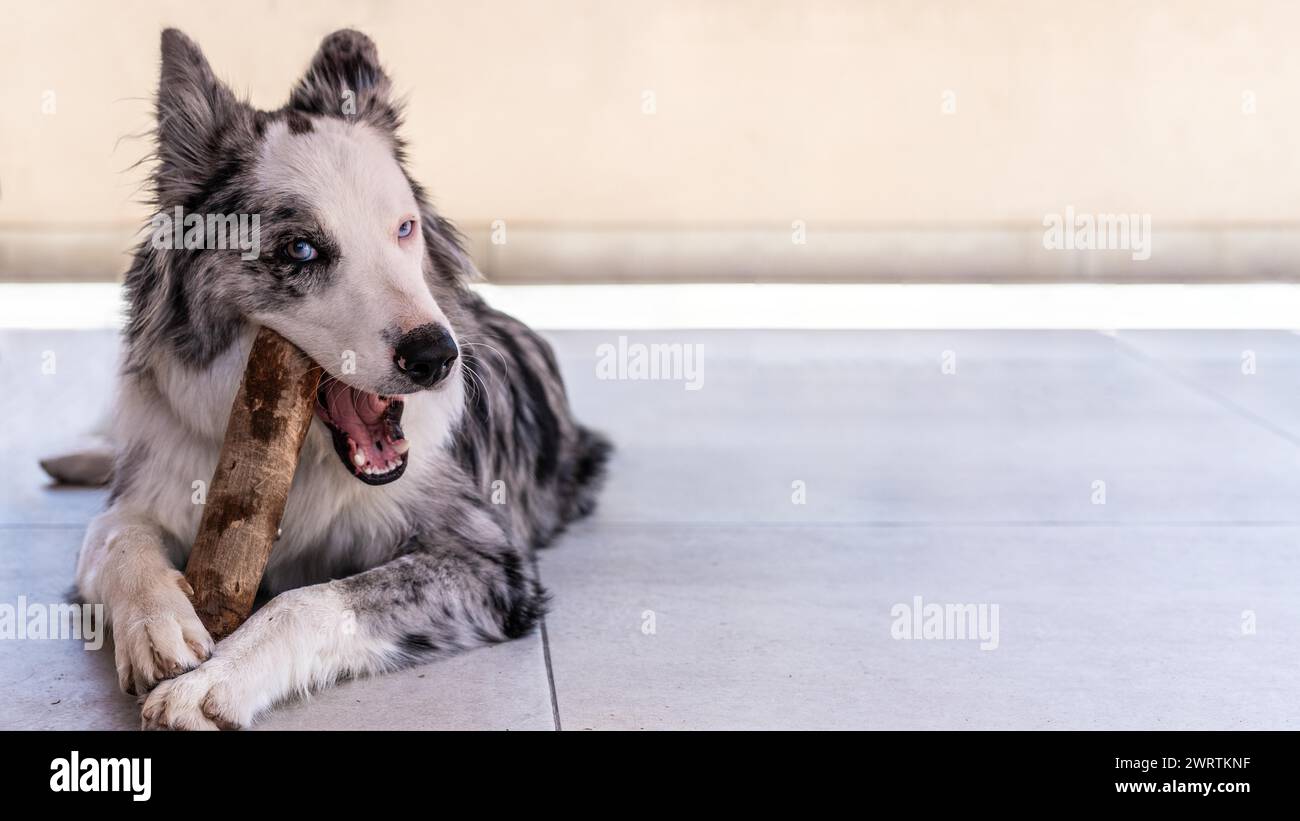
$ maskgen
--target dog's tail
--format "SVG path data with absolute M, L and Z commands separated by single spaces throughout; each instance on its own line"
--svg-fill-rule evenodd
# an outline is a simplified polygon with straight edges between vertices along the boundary
M 595 508 L 599 492 L 603 484 L 607 463 L 613 448 L 609 439 L 602 434 L 579 424 L 575 455 L 569 477 L 571 490 L 565 512 L 565 521 L 572 521 L 590 514 Z
M 39 460 L 40 467 L 55 481 L 62 484 L 89 486 L 107 486 L 112 478 L 116 450 L 108 437 L 101 434 L 92 434 L 84 438 L 75 449 L 45 457 Z

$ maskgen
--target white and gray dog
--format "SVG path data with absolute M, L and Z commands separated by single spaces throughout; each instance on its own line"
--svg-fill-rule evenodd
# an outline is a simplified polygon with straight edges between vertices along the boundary
M 609 445 L 571 417 L 557 363 L 547 343 L 521 323 L 489 307 L 465 285 L 476 273 L 451 224 L 437 214 L 405 169 L 397 106 L 371 40 L 350 29 L 328 35 L 283 109 L 256 111 L 217 80 L 199 48 L 180 31 L 163 32 L 153 192 L 158 212 L 260 216 L 260 253 L 140 244 L 125 279 L 129 318 L 112 435 L 115 451 L 108 508 L 90 526 L 76 567 L 79 595 L 103 604 L 113 633 L 120 686 L 143 699 L 142 716 L 146 728 L 243 728 L 276 702 L 347 677 L 373 673 L 526 634 L 545 611 L 547 596 L 535 577 L 531 552 L 593 507 Z M 193 488 L 213 474 L 232 402 L 257 326 L 270 326 L 305 351 L 327 372 L 263 586 L 268 601 L 237 631 L 215 645 L 192 609 L 182 567 L 202 516 Z

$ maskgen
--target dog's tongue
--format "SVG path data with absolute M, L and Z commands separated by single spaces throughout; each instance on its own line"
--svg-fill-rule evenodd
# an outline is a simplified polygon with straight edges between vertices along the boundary
M 402 407 L 401 400 L 360 391 L 335 382 L 324 389 L 320 398 L 330 421 L 349 438 L 351 465 L 360 472 L 383 474 L 395 468 L 409 448 L 399 425 Z
M 334 386 L 326 388 L 327 409 L 335 423 L 351 432 L 354 427 L 369 427 L 378 423 L 389 404 L 388 400 L 377 395 L 363 392 L 347 387 L 342 390 L 331 390 Z

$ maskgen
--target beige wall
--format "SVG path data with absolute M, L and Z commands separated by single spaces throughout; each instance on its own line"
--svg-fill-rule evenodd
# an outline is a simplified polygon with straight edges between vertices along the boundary
M 199 42 L 220 75 L 262 107 L 278 107 L 325 32 L 350 24 L 371 34 L 399 88 L 410 95 L 408 130 L 415 167 L 445 212 L 472 232 L 479 261 L 500 277 L 755 278 L 1020 277 L 1290 275 L 1300 208 L 1300 49 L 1300 5 L 1287 2 L 973 2 L 725 1 L 488 2 L 3 2 L 0 59 L 0 277 L 121 270 L 122 256 L 102 256 L 147 215 L 134 198 L 141 174 L 126 169 L 148 150 L 145 140 L 121 138 L 148 127 L 160 27 L 178 25 Z M 1071 204 L 1081 211 L 1150 213 L 1157 250 L 1144 269 L 1121 258 L 1052 256 L 1041 249 L 1041 220 Z M 495 218 L 507 221 L 507 245 L 491 248 L 482 233 Z M 792 221 L 808 224 L 808 245 L 791 247 Z M 945 90 L 955 94 L 955 114 L 942 113 Z M 654 93 L 656 113 L 642 113 L 646 91 Z M 46 92 L 54 92 L 55 113 L 42 113 Z M 1246 93 L 1254 95 L 1256 114 L 1242 113 Z

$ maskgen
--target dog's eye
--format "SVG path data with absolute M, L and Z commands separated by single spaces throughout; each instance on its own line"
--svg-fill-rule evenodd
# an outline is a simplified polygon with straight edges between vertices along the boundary
M 297 239 L 288 244 L 285 249 L 285 255 L 290 259 L 297 262 L 304 262 L 309 261 L 317 257 L 318 253 L 316 248 L 308 241 L 301 239 Z
M 398 232 L 399 238 L 406 238 L 413 232 L 414 226 L 414 220 L 408 219 L 399 225 Z

